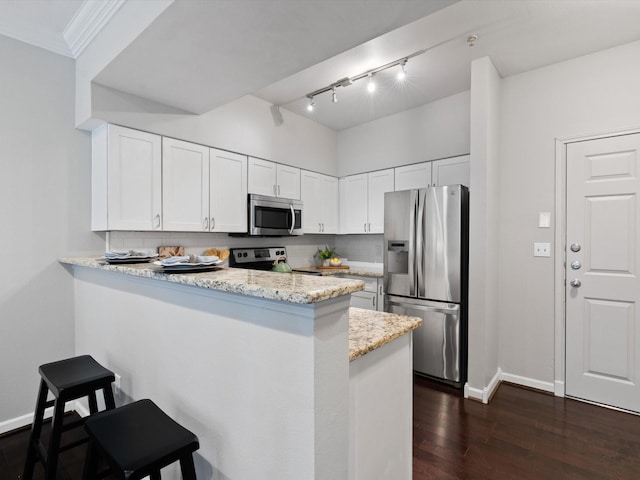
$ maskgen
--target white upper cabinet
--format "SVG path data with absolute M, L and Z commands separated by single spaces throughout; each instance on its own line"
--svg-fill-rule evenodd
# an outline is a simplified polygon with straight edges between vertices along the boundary
M 276 188 L 277 190 L 276 178 L 277 172 L 276 167 L 276 163 L 251 157 L 249 157 L 248 172 L 248 193 L 270 196 L 276 196 Z
M 303 202 L 303 230 L 305 234 L 319 233 L 320 234 L 334 234 L 338 232 L 338 179 L 330 176 L 304 170 L 301 170 L 300 174 L 301 180 L 301 198 Z
M 469 187 L 470 179 L 470 154 L 441 160 L 433 161 L 432 181 L 433 186 L 452 185 L 460 184 Z
M 384 193 L 394 191 L 394 168 L 368 173 L 368 220 L 367 233 L 384 233 Z
M 214 149 L 210 149 L 210 231 L 217 232 L 247 232 L 247 156 Z
M 300 180 L 300 169 L 281 164 L 277 164 L 277 174 L 276 178 L 277 182 L 276 196 L 279 197 L 300 200 L 301 189 Z
M 162 164 L 163 180 L 163 229 L 167 231 L 209 231 L 209 147 L 164 137 L 163 138 L 163 160 Z
M 384 193 L 394 190 L 394 169 L 388 169 L 362 174 L 348 176 L 340 179 L 340 195 L 341 233 L 383 233 L 384 223 Z
M 94 130 L 92 137 L 92 230 L 135 230 L 146 231 L 162 229 L 161 136 L 112 125 L 104 125 Z
M 248 193 L 285 198 L 300 200 L 300 169 L 265 160 L 249 157 L 248 188 Z
M 430 186 L 432 178 L 432 162 L 422 162 L 424 163 L 413 164 L 395 168 L 395 191 L 423 188 Z

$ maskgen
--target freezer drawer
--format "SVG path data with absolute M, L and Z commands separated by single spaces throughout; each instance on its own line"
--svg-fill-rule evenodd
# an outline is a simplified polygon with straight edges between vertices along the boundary
M 459 304 L 426 301 L 386 295 L 385 300 L 385 311 L 398 314 L 421 317 L 424 321 L 423 325 L 413 331 L 413 369 L 417 372 L 460 386 L 466 379 L 466 355 L 464 337 L 465 333 L 461 319 Z

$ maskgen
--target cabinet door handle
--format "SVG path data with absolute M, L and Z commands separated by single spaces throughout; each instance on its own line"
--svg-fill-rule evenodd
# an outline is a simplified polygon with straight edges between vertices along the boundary
M 208 231 L 209 229 L 209 222 L 207 217 L 204 217 L 202 225 L 203 225 L 203 229 L 204 231 Z
M 213 231 L 215 228 L 215 221 L 214 217 L 211 217 L 210 224 L 210 229 Z
M 376 305 L 376 297 L 372 297 L 372 304 L 374 308 Z
M 325 227 L 323 222 L 322 224 L 322 232 L 326 231 L 325 230 Z
M 317 224 L 319 225 L 319 232 L 321 232 L 322 231 L 321 224 L 322 223 Z
M 273 195 L 276 196 L 276 186 L 274 183 L 273 188 Z
M 156 214 L 154 218 L 155 222 L 155 228 L 158 229 L 160 228 L 161 224 L 161 219 L 159 214 Z
M 280 196 L 280 185 L 278 185 L 277 188 L 277 195 Z
M 366 234 L 367 230 L 367 224 L 365 221 L 364 226 L 364 231 Z
M 370 234 L 371 230 L 370 223 L 368 223 L 368 231 Z
M 380 285 L 379 288 L 379 294 L 381 295 L 383 294 L 382 285 Z

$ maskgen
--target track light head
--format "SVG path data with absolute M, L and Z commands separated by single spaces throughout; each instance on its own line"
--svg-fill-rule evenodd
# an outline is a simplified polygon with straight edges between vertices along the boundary
M 375 92 L 376 88 L 376 85 L 373 79 L 373 73 L 369 73 L 368 78 L 369 79 L 368 82 L 367 89 L 369 93 L 371 93 Z
M 332 101 L 333 103 L 337 103 L 338 99 L 337 101 L 336 88 L 337 87 L 333 87 L 332 90 Z
M 315 108 L 315 104 L 313 96 L 309 97 L 309 103 L 307 106 L 307 111 L 309 112 L 313 112 Z
M 405 67 L 407 63 L 407 59 L 405 59 L 400 65 L 401 69 L 398 73 L 397 75 L 397 79 L 400 81 L 404 81 L 406 78 L 406 71 Z

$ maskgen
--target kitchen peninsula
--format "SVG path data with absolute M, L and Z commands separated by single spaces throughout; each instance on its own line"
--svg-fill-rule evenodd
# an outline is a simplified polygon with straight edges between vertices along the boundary
M 202 445 L 196 455 L 197 478 L 357 479 L 370 478 L 373 471 L 399 479 L 411 479 L 411 417 L 412 398 L 411 335 L 405 335 L 421 324 L 419 319 L 349 308 L 350 293 L 363 289 L 362 281 L 228 268 L 212 272 L 185 274 L 167 274 L 151 264 L 109 265 L 95 258 L 60 258 L 60 262 L 71 266 L 75 283 L 76 354 L 90 353 L 121 377 L 118 404 L 150 397 L 171 416 L 197 434 Z

